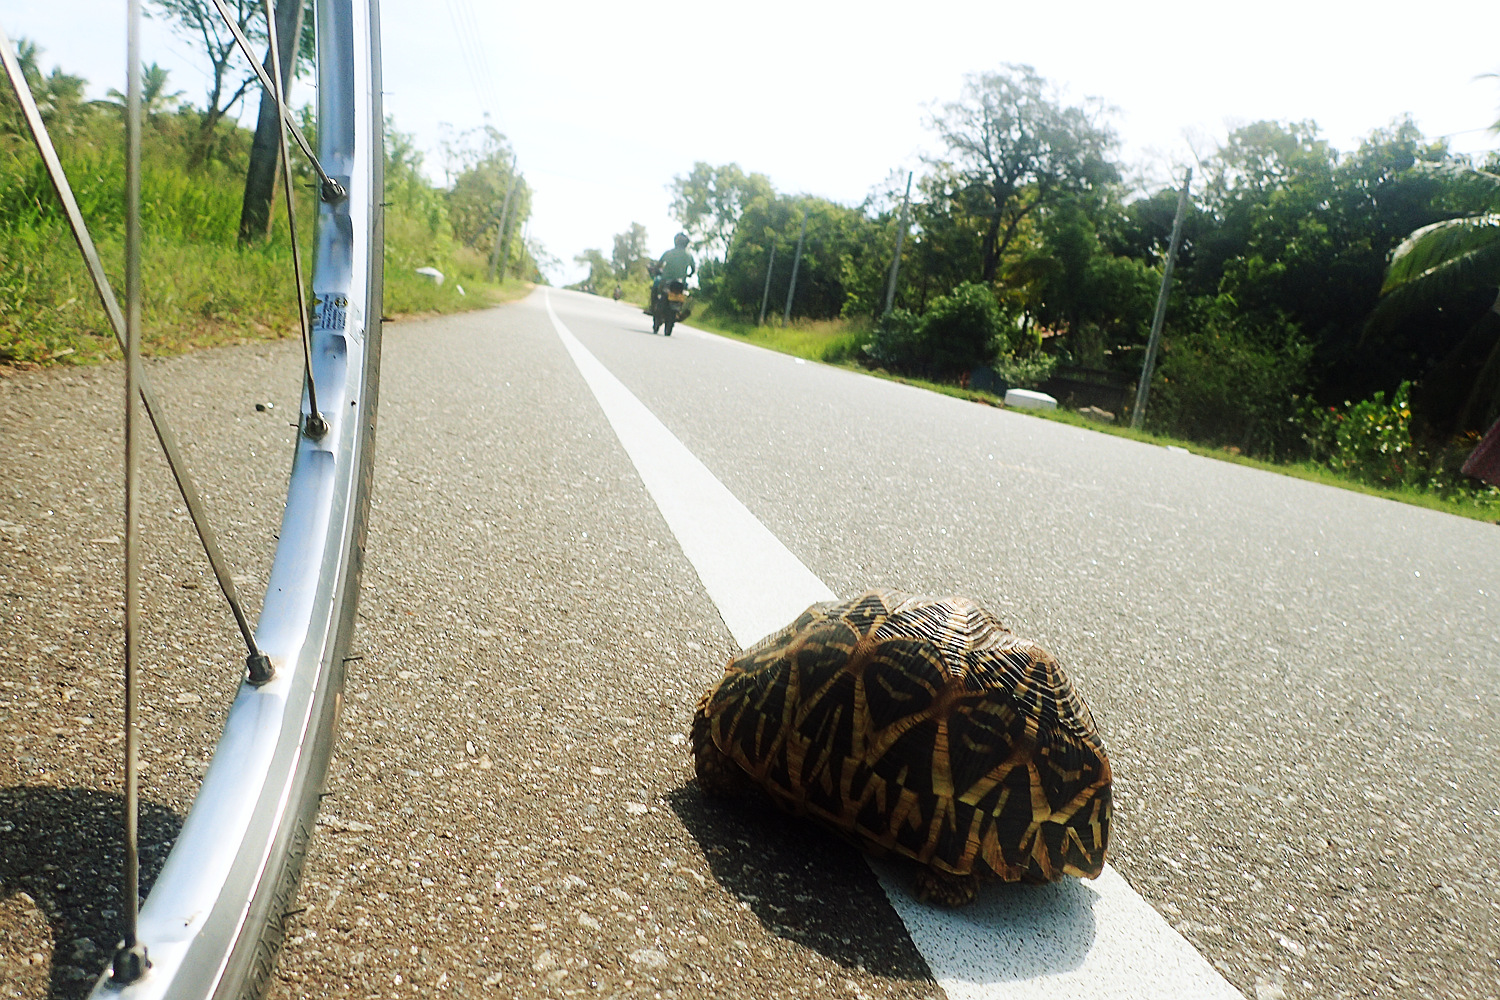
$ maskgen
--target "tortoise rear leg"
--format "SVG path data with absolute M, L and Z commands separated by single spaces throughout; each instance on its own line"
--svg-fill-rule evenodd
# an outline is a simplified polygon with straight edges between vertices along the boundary
M 924 867 L 918 870 L 913 880 L 913 893 L 919 901 L 939 906 L 954 908 L 972 904 L 977 898 L 980 880 L 975 874 L 959 875 Z
M 697 778 L 701 789 L 707 794 L 720 797 L 741 797 L 749 793 L 754 786 L 747 774 L 727 755 L 718 748 L 711 737 L 711 723 L 708 717 L 700 711 L 695 716 L 691 731 L 691 740 Z

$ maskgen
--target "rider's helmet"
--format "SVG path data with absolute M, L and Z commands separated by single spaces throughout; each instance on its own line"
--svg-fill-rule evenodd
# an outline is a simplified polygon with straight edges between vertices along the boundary
M 677 249 L 685 249 L 688 245 L 690 241 L 686 233 L 678 233 L 674 238 L 674 244 Z

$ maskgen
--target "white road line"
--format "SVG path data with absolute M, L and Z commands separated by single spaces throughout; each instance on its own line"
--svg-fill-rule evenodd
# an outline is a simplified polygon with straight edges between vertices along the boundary
M 911 898 L 899 869 L 871 862 L 887 895 L 949 1000 L 993 1000 L 1064 996 L 1127 1000 L 1243 1000 L 1242 996 L 1110 866 L 1094 881 L 1067 880 L 1044 887 L 991 887 L 974 906 L 957 911 L 933 909 Z M 697 458 L 578 341 L 553 310 L 549 293 L 544 301 L 552 323 L 734 637 L 742 647 L 787 624 L 811 602 L 831 599 L 833 593 L 727 490 Z
M 547 311 L 557 331 L 715 604 L 734 638 L 743 647 L 788 624 L 811 603 L 834 599 L 834 594 L 793 555 L 571 334 L 552 309 L 550 294 L 546 296 Z

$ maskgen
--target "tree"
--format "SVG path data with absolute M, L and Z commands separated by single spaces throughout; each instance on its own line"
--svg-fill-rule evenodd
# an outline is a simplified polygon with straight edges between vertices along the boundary
M 574 262 L 589 267 L 589 275 L 582 281 L 571 287 L 597 294 L 603 294 L 605 289 L 611 287 L 615 280 L 613 268 L 601 250 L 590 248 L 575 256 Z
M 774 194 L 769 178 L 757 173 L 746 174 L 735 162 L 716 167 L 700 160 L 686 177 L 675 177 L 671 186 L 673 196 L 670 209 L 704 256 L 723 259 L 727 256 L 739 221 L 746 208 L 757 198 L 768 198 Z
M 1486 170 L 1459 170 L 1491 189 L 1491 211 L 1436 222 L 1413 231 L 1395 250 L 1381 290 L 1382 300 L 1373 320 L 1377 323 L 1389 322 L 1393 315 L 1479 292 L 1497 291 L 1492 303 L 1453 351 L 1431 370 L 1422 397 L 1436 413 L 1438 427 L 1447 431 L 1482 430 L 1500 417 L 1500 175 Z
M 1262 122 L 1235 129 L 1220 149 L 1203 163 L 1204 185 L 1186 219 L 1178 273 L 1184 298 L 1229 296 L 1241 312 L 1253 315 L 1257 328 L 1274 329 L 1285 320 L 1294 322 L 1313 351 L 1301 385 L 1287 388 L 1329 402 L 1363 398 L 1413 378 L 1452 348 L 1467 326 L 1434 311 L 1371 333 L 1364 322 L 1376 305 L 1388 256 L 1405 234 L 1425 224 L 1461 213 L 1474 199 L 1425 166 L 1451 159 L 1442 143 L 1427 142 L 1411 121 L 1399 121 L 1368 136 L 1354 153 L 1342 154 L 1329 146 L 1313 122 Z M 1129 207 L 1116 245 L 1139 260 L 1155 262 L 1162 250 L 1177 192 L 1164 190 Z
M 201 112 L 197 138 L 189 157 L 189 167 L 196 167 L 210 156 L 219 124 L 256 81 L 256 76 L 239 51 L 234 35 L 210 0 L 148 0 L 153 15 L 170 22 L 172 29 L 207 55 L 210 67 L 208 92 Z M 252 44 L 258 45 L 267 40 L 261 0 L 226 0 L 226 6 L 234 15 L 236 25 Z
M 1040 219 L 1035 235 L 1004 274 L 1006 283 L 1017 289 L 1030 320 L 1065 335 L 1068 355 L 1074 363 L 1103 369 L 1109 360 L 1131 358 L 1131 368 L 1139 370 L 1140 358 L 1131 349 L 1144 346 L 1161 278 L 1154 262 L 1108 253 L 1102 233 L 1113 208 L 1068 199 Z
M 767 269 L 771 266 L 770 300 L 779 315 L 788 291 L 804 210 L 807 214 L 807 229 L 797 275 L 793 314 L 801 318 L 824 319 L 840 316 L 850 298 L 845 279 L 859 270 L 864 256 L 879 251 L 889 267 L 888 249 L 880 245 L 878 228 L 859 211 L 821 198 L 771 194 L 758 196 L 746 206 L 736 224 L 728 257 L 721 267 L 700 270 L 699 283 L 717 306 L 729 314 L 756 316 L 766 288 Z
M 480 128 L 467 130 L 444 142 L 449 174 L 452 180 L 448 195 L 448 214 L 455 238 L 467 245 L 488 254 L 493 247 L 507 189 L 511 187 L 514 155 L 505 135 L 492 126 L 486 125 Z M 515 176 L 507 228 L 512 232 L 518 231 L 529 215 L 530 191 L 523 178 Z
M 148 120 L 161 114 L 174 112 L 180 106 L 184 91 L 166 91 L 170 71 L 153 62 L 142 67 L 141 94 L 142 113 Z M 107 92 L 107 96 L 118 105 L 124 108 L 128 99 L 127 95 L 111 87 Z
M 34 42 L 25 38 L 18 38 L 15 44 L 15 51 L 25 80 L 44 122 L 50 129 L 66 125 L 76 116 L 82 104 L 86 79 L 66 73 L 59 67 L 54 67 L 50 74 L 43 75 L 40 66 L 40 59 L 43 49 Z M 18 104 L 9 86 L 0 87 L 0 130 L 21 133 L 25 128 Z
M 255 135 L 250 150 L 239 230 L 239 241 L 243 244 L 269 234 L 274 194 L 280 160 L 280 134 L 285 128 L 273 93 L 263 87 Z M 279 67 L 272 67 L 269 43 L 262 65 L 267 74 L 278 74 L 283 98 L 289 105 L 294 72 L 312 35 L 313 12 L 311 0 L 277 0 L 274 12 L 279 50 Z
M 613 237 L 613 249 L 612 260 L 615 277 L 619 280 L 647 281 L 648 277 L 646 264 L 650 256 L 645 226 L 634 222 L 625 233 L 617 234 Z
M 967 75 L 962 99 L 944 106 L 931 123 L 949 149 L 955 175 L 963 181 L 965 190 L 984 193 L 986 220 L 981 240 L 982 262 L 979 275 L 986 284 L 995 281 L 1002 257 L 1027 217 L 1065 195 L 1117 180 L 1119 174 L 1108 158 L 1117 141 L 1112 130 L 1102 123 L 1105 107 L 1091 99 L 1076 107 L 1062 107 L 1046 82 L 1030 66 L 1007 64 L 1001 72 Z

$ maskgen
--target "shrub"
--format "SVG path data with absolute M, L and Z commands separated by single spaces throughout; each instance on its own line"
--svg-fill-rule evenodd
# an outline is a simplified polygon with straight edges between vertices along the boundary
M 1235 312 L 1232 302 L 1219 298 L 1192 303 L 1183 312 L 1184 331 L 1169 337 L 1153 381 L 1147 414 L 1147 428 L 1209 444 L 1238 447 L 1245 452 L 1273 458 L 1301 449 L 1302 441 L 1296 420 L 1297 394 L 1305 383 L 1311 349 L 1290 321 L 1258 319 Z
M 1057 357 L 1037 351 L 1026 357 L 1007 356 L 996 361 L 992 367 L 1000 381 L 1011 387 L 1018 388 L 1035 389 L 1051 377 L 1058 363 Z
M 956 287 L 950 294 L 936 299 L 921 320 L 917 333 L 925 364 L 934 371 L 944 374 L 966 371 L 994 360 L 997 353 L 997 341 L 1004 331 L 1004 322 L 995 296 L 986 285 L 966 281 Z
M 1384 392 L 1377 392 L 1371 399 L 1338 407 L 1319 407 L 1304 402 L 1300 419 L 1303 435 L 1314 460 L 1347 477 L 1386 487 L 1418 484 L 1426 479 L 1425 461 L 1413 443 L 1410 431 L 1409 383 L 1403 381 L 1387 403 Z
M 874 331 L 873 337 L 864 347 L 864 353 L 875 363 L 895 368 L 907 368 L 916 367 L 921 363 L 917 334 L 920 317 L 903 308 L 898 308 L 881 318 Z
M 994 295 L 986 285 L 968 282 L 958 286 L 948 295 L 935 299 L 924 315 L 918 316 L 899 308 L 882 319 L 876 329 L 874 338 L 865 348 L 867 355 L 880 364 L 941 376 L 949 376 L 991 362 L 999 353 L 1006 324 Z

